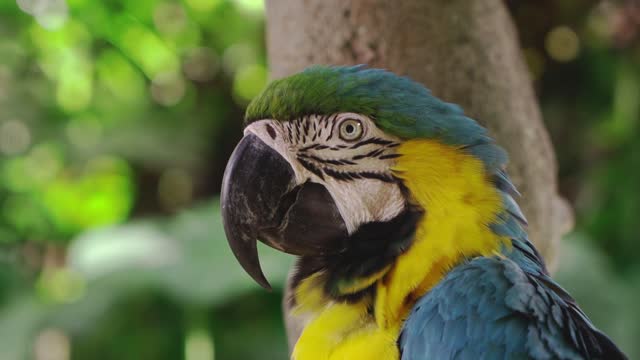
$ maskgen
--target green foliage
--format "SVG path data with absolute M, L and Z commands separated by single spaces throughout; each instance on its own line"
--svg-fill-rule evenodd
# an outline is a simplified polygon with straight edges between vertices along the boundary
M 158 0 L 93 2 L 83 0 L 69 1 L 67 6 L 60 0 L 40 9 L 34 1 L 25 0 L 0 9 L 0 90 L 0 206 L 4 215 L 0 217 L 0 242 L 43 240 L 67 241 L 72 235 L 95 226 L 120 223 L 141 207 L 156 208 L 161 206 L 170 212 L 192 200 L 194 191 L 215 192 L 211 187 L 195 189 L 196 175 L 209 171 L 208 153 L 225 151 L 216 141 L 223 135 L 219 131 L 221 124 L 239 123 L 241 108 L 266 82 L 262 36 L 262 13 L 254 1 L 162 1 Z M 165 199 L 173 195 L 158 196 L 141 185 L 141 177 L 157 182 L 164 172 L 174 168 L 188 174 L 183 199 Z
M 597 249 L 591 242 L 587 241 L 578 233 L 574 233 L 566 238 L 561 247 L 562 259 L 554 278 L 576 298 L 580 306 L 596 325 L 615 340 L 620 347 L 626 351 L 630 359 L 639 358 L 640 350 L 637 346 L 637 335 L 640 331 L 640 311 L 635 305 L 640 294 L 640 271 L 629 279 L 622 279 L 615 272 L 611 259 Z
M 267 76 L 263 38 L 264 17 L 261 0 L 48 0 L 0 1 L 0 359 L 44 359 L 46 354 L 58 354 L 60 359 L 284 359 L 287 350 L 280 310 L 281 292 L 267 293 L 257 287 L 235 261 L 224 240 L 216 198 L 226 159 L 239 138 L 245 105 L 264 88 Z M 594 0 L 532 1 L 507 1 L 515 18 L 559 160 L 561 192 L 576 205 L 578 227 L 563 245 L 558 277 L 599 327 L 614 337 L 632 358 L 639 358 L 640 315 L 634 302 L 640 294 L 640 266 L 635 254 L 640 252 L 636 219 L 640 204 L 639 50 L 637 25 L 632 21 L 618 21 L 633 13 L 623 1 Z M 261 247 L 263 266 L 272 284 L 281 289 L 291 258 Z
M 273 354 L 286 353 L 286 343 L 279 314 L 280 293 L 270 295 L 257 293 L 258 286 L 240 269 L 227 245 L 222 228 L 219 205 L 215 202 L 182 212 L 172 218 L 142 219 L 123 225 L 93 230 L 77 238 L 68 250 L 67 267 L 44 273 L 37 282 L 35 292 L 15 295 L 0 313 L 0 336 L 0 348 L 12 353 L 1 354 L 3 359 L 22 358 L 29 350 L 28 341 L 39 328 L 58 329 L 71 336 L 73 353 L 87 354 L 78 358 L 94 358 L 89 355 L 100 348 L 104 359 L 175 359 L 184 350 L 185 338 L 194 326 L 205 329 L 215 344 L 228 347 L 227 354 L 249 353 L 258 354 L 270 349 Z M 276 289 L 281 289 L 292 259 L 272 249 L 261 248 L 262 265 Z M 270 337 L 233 337 L 229 334 L 252 334 L 261 326 Z M 265 347 L 246 348 L 237 339 L 250 340 Z M 281 330 L 271 335 L 273 326 Z M 134 333 L 128 333 L 126 329 L 139 329 Z M 167 348 L 151 346 L 156 342 Z M 265 308 L 271 310 L 261 314 Z

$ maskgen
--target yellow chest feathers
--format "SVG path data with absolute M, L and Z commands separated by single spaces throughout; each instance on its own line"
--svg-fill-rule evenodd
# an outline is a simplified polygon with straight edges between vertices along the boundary
M 410 249 L 398 257 L 394 264 L 368 279 L 376 288 L 375 295 L 368 296 L 355 303 L 335 302 L 326 297 L 318 280 L 322 274 L 317 274 L 302 281 L 295 291 L 298 305 L 295 311 L 310 319 L 294 349 L 292 359 L 299 360 L 383 359 L 393 360 L 399 359 L 397 340 L 404 320 L 416 300 L 427 293 L 451 268 L 466 256 L 487 256 L 498 253 L 501 244 L 508 239 L 499 237 L 491 231 L 488 225 L 494 222 L 502 208 L 500 196 L 488 178 L 481 161 L 452 147 L 428 140 L 412 140 L 404 143 L 398 149 L 400 156 L 393 170 L 409 190 L 415 202 L 425 210 L 425 215 L 417 227 L 414 241 Z

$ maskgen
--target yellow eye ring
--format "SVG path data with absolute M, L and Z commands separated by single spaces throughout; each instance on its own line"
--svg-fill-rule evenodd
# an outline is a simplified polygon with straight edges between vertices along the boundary
M 353 141 L 357 140 L 361 138 L 363 134 L 363 126 L 361 121 L 356 119 L 349 118 L 341 122 L 339 126 L 339 135 L 342 140 L 347 141 Z

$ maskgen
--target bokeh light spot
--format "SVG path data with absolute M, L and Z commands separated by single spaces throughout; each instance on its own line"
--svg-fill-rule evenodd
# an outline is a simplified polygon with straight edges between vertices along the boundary
M 159 179 L 158 188 L 158 198 L 162 207 L 168 210 L 174 210 L 187 204 L 191 201 L 193 194 L 193 180 L 191 175 L 182 169 L 169 169 L 164 172 Z
M 159 3 L 154 10 L 153 17 L 154 24 L 160 33 L 167 34 L 177 34 L 185 28 L 187 21 L 186 13 L 181 5 L 176 3 Z
M 17 0 L 16 2 L 21 10 L 33 16 L 42 27 L 50 30 L 54 30 L 62 27 L 69 16 L 69 10 L 65 0 Z
M 55 146 L 51 144 L 38 144 L 25 159 L 24 164 L 26 177 L 35 184 L 39 186 L 44 185 L 55 178 L 62 168 L 62 156 L 59 149 Z
M 157 35 L 142 25 L 128 18 L 119 18 L 121 23 L 122 33 L 118 43 L 124 53 L 143 69 L 148 78 L 153 78 L 158 74 L 164 72 L 177 72 L 179 67 L 178 60 L 176 56 Z
M 112 224 L 126 219 L 133 202 L 133 182 L 131 170 L 126 162 L 118 158 L 109 156 L 100 156 L 90 160 L 83 171 L 78 174 L 71 172 L 62 172 L 57 178 L 50 182 L 44 190 L 44 204 L 53 220 L 62 231 L 73 232 L 96 226 Z
M 135 68 L 127 58 L 123 57 L 121 53 L 111 49 L 102 52 L 96 62 L 97 77 L 99 85 L 108 92 L 110 103 L 115 100 L 122 104 L 131 105 L 139 103 L 141 99 L 144 99 L 146 94 L 146 84 L 142 72 Z
M 264 12 L 265 4 L 264 5 L 264 0 L 234 0 L 235 3 L 242 9 L 248 11 L 252 13 L 260 14 Z
M 217 6 L 221 4 L 223 2 L 220 0 L 186 0 L 187 5 L 191 7 L 194 10 L 198 12 L 208 12 L 214 10 Z
M 25 165 L 26 161 L 26 157 L 22 156 L 16 156 L 7 160 L 2 163 L 2 184 L 12 192 L 20 192 L 29 190 L 32 185 L 29 180 Z
M 52 144 L 43 143 L 35 146 L 28 155 L 15 156 L 0 164 L 2 165 L 0 173 L 1 175 L 0 180 L 7 188 L 13 192 L 20 192 L 37 191 L 55 178 L 62 168 L 62 157 L 59 150 Z
M 175 105 L 185 96 L 186 86 L 184 79 L 181 74 L 174 72 L 166 72 L 159 74 L 153 78 L 150 89 L 152 97 L 156 102 L 162 105 L 169 106 Z
M 83 52 L 70 50 L 60 53 L 63 57 L 59 70 L 57 80 L 56 97 L 57 101 L 61 108 L 69 112 L 78 112 L 87 108 L 90 104 L 92 99 L 93 83 L 93 74 L 92 63 Z
M 224 52 L 223 57 L 223 66 L 225 71 L 229 73 L 235 73 L 238 69 L 257 63 L 257 54 L 255 49 L 251 46 L 247 44 L 243 43 L 239 43 L 228 47 Z
M 210 335 L 205 330 L 197 329 L 189 332 L 186 337 L 185 344 L 185 360 L 211 360 L 215 359 L 214 344 Z
M 80 299 L 84 296 L 86 289 L 86 280 L 77 272 L 64 268 L 54 268 L 45 270 L 40 277 L 37 284 L 38 294 L 43 300 L 55 303 L 71 303 Z
M 566 26 L 560 26 L 551 30 L 547 35 L 545 41 L 545 48 L 551 58 L 559 62 L 568 62 L 574 60 L 578 55 L 580 48 L 580 41 L 578 35 L 570 28 Z
M 31 133 L 28 127 L 23 122 L 16 120 L 11 120 L 0 123 L 0 152 L 9 155 L 13 155 L 21 153 L 28 149 L 31 143 Z
M 193 49 L 187 52 L 183 65 L 184 72 L 190 80 L 203 82 L 212 79 L 218 70 L 218 59 L 215 52 L 211 48 L 202 47 Z
M 71 357 L 71 342 L 69 336 L 60 329 L 50 328 L 46 328 L 40 332 L 35 340 L 33 352 L 35 360 L 69 360 Z
M 44 55 L 51 55 L 57 58 L 57 63 L 65 59 L 66 54 L 63 52 L 68 52 L 72 50 L 80 50 L 85 49 L 91 45 L 92 35 L 86 25 L 81 22 L 74 20 L 70 20 L 61 28 L 54 31 L 45 29 L 40 26 L 34 25 L 29 28 L 29 37 L 39 51 Z M 72 57 L 77 54 L 71 53 Z
M 234 88 L 234 95 L 242 102 L 247 102 L 259 94 L 266 85 L 268 80 L 268 74 L 267 70 L 263 65 L 255 64 L 243 68 L 238 71 L 234 79 L 233 90 Z

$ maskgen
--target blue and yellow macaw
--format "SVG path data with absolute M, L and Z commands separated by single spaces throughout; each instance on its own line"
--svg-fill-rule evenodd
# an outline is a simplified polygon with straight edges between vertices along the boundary
M 386 71 L 361 67 L 317 67 L 271 83 L 247 108 L 245 133 L 226 166 L 221 197 L 224 225 L 231 248 L 241 265 L 261 286 L 270 287 L 260 267 L 256 246 L 257 239 L 279 250 L 299 256 L 291 284 L 293 293 L 287 304 L 306 324 L 291 357 L 296 360 L 379 359 L 425 360 L 464 359 L 625 359 L 624 355 L 609 338 L 594 327 L 569 294 L 550 278 L 541 257 L 527 237 L 525 218 L 513 197 L 518 193 L 504 170 L 508 156 L 478 123 L 465 115 L 458 106 L 438 100 L 422 85 Z

